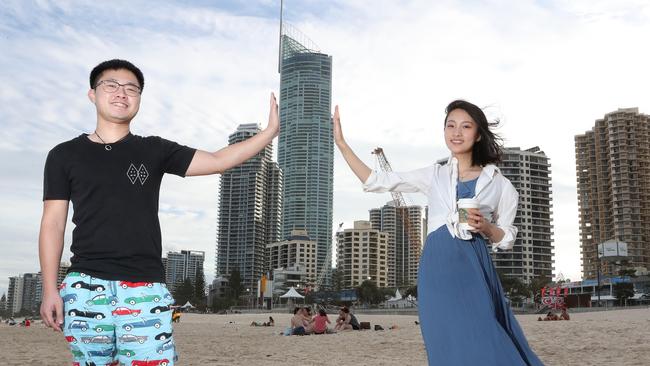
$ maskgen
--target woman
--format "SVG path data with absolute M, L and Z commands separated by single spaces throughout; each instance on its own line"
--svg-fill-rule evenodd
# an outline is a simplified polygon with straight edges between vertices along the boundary
M 304 312 L 303 308 L 299 307 L 294 307 L 294 315 L 291 319 L 291 335 L 306 335 L 306 328 L 307 322 L 305 321 Z
M 327 333 L 328 329 L 327 324 L 331 323 L 327 315 L 326 311 L 322 308 L 320 308 L 317 315 L 316 314 L 312 320 L 313 326 L 313 334 L 323 334 Z
M 502 288 L 487 248 L 487 241 L 492 243 L 493 250 L 507 250 L 512 248 L 518 231 L 513 225 L 517 209 L 518 195 L 515 189 L 494 164 L 499 161 L 501 153 L 500 139 L 492 131 L 483 111 L 469 102 L 458 100 L 447 105 L 444 126 L 444 138 L 451 155 L 445 164 L 433 164 L 424 168 L 403 173 L 373 171 L 361 161 L 345 141 L 341 129 L 338 105 L 335 109 L 333 128 L 335 142 L 351 169 L 363 183 L 366 192 L 421 192 L 427 196 L 429 212 L 428 225 L 429 231 L 419 265 L 418 287 L 421 328 L 430 365 L 543 365 L 528 344 L 505 299 Z M 459 226 L 457 204 L 459 198 L 473 198 L 479 201 L 479 209 L 469 209 L 468 222 L 472 228 L 469 232 Z

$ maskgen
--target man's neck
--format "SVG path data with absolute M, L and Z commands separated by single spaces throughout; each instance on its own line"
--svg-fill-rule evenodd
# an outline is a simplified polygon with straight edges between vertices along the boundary
M 118 141 L 123 138 L 130 133 L 130 124 L 128 123 L 121 124 L 115 123 L 109 123 L 98 121 L 94 134 L 98 137 L 99 141 L 98 142 L 108 143 L 112 143 Z

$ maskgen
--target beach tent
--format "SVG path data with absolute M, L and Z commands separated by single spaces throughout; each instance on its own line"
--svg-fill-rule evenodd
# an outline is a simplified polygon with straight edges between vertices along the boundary
M 186 304 L 181 307 L 181 308 L 186 309 L 196 308 L 188 301 L 187 300 Z
M 402 296 L 399 290 L 400 289 L 397 289 L 394 297 L 392 297 L 387 301 L 392 302 L 402 300 Z
M 410 295 L 404 299 L 400 292 L 397 288 L 395 295 L 389 299 L 384 302 L 384 306 L 390 308 L 409 308 L 417 306 L 415 298 Z
M 304 296 L 300 294 L 296 291 L 294 287 L 291 287 L 286 293 L 280 296 L 281 299 L 287 299 L 287 303 L 288 305 L 292 305 L 293 303 L 293 299 L 303 299 L 303 304 L 304 302 Z
M 294 287 L 291 287 L 286 293 L 280 296 L 280 298 L 304 298 L 304 296 L 300 294 L 296 291 Z

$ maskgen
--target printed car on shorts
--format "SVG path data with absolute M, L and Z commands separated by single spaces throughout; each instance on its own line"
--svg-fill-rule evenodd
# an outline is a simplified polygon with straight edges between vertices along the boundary
M 175 348 L 174 347 L 174 343 L 172 339 L 169 339 L 161 345 L 157 347 L 157 352 L 160 354 L 167 350 Z
M 77 294 L 67 294 L 62 297 L 63 302 L 66 303 L 73 304 L 77 299 Z
M 66 341 L 70 343 L 76 344 L 77 343 L 77 339 L 73 336 L 65 336 Z
M 140 314 L 142 310 L 138 309 L 131 309 L 124 307 L 119 307 L 112 311 L 112 315 L 115 316 L 129 315 L 136 316 Z
M 87 352 L 89 357 L 112 357 L 114 354 L 115 349 L 113 348 L 106 348 L 108 349 L 98 350 L 91 350 Z
M 145 287 L 145 286 L 150 288 L 153 287 L 153 283 L 149 282 L 136 282 L 122 281 L 118 284 L 124 289 L 130 288 Z
M 161 360 L 134 360 L 131 362 L 131 366 L 166 366 L 170 363 L 168 359 L 163 359 Z
M 172 335 L 172 333 L 162 332 L 155 336 L 155 340 L 164 340 L 170 338 Z
M 73 356 L 73 358 L 81 358 L 85 356 L 83 352 L 77 347 L 71 347 L 71 352 Z
M 105 288 L 104 287 L 103 285 L 99 284 L 89 284 L 85 282 L 81 281 L 77 281 L 70 286 L 77 289 L 83 288 L 92 291 L 103 292 Z
M 115 330 L 115 326 L 111 324 L 99 324 L 94 327 L 94 329 L 97 333 L 106 332 L 111 332 Z
M 84 273 L 76 272 L 69 272 L 68 274 L 67 272 L 67 277 L 85 277 L 88 276 Z
M 73 320 L 68 327 L 68 329 L 80 329 L 80 330 L 85 332 L 89 327 L 87 322 L 82 320 Z
M 135 351 L 128 349 L 122 349 L 117 353 L 120 355 L 122 355 L 130 358 L 136 355 Z
M 162 321 L 161 323 L 160 319 L 155 318 L 153 319 L 142 319 L 124 324 L 122 327 L 127 331 L 129 331 L 135 328 L 139 328 L 150 327 L 160 328 L 162 325 Z
M 123 343 L 136 342 L 143 344 L 148 338 L 148 336 L 141 336 L 130 334 L 124 334 L 118 338 L 119 341 Z
M 87 337 L 83 337 L 82 336 L 81 341 L 86 344 L 93 343 L 106 344 L 111 343 L 113 342 L 113 338 L 105 335 L 99 335 L 97 336 Z
M 124 302 L 130 304 L 130 305 L 134 305 L 138 303 L 149 302 L 158 302 L 161 300 L 161 296 L 157 295 L 142 295 L 144 296 L 134 297 L 130 297 L 125 299 Z
M 68 311 L 68 315 L 75 317 L 75 316 L 80 317 L 90 318 L 94 318 L 98 320 L 105 318 L 104 314 L 100 312 L 86 311 L 76 309 L 72 309 Z
M 162 312 L 165 312 L 170 310 L 170 307 L 168 306 L 157 306 L 153 308 L 149 311 L 152 313 L 158 314 Z
M 109 305 L 109 304 L 113 306 L 117 304 L 119 300 L 118 299 L 117 297 L 113 296 L 108 296 L 104 294 L 100 294 L 95 296 L 91 299 L 86 301 L 87 306 L 98 305 Z

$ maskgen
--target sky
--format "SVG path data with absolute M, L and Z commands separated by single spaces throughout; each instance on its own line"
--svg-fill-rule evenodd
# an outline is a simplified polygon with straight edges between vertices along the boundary
M 497 131 L 509 146 L 528 148 L 538 145 L 550 158 L 552 172 L 555 273 L 577 281 L 581 276 L 575 166 L 574 136 L 591 129 L 596 119 L 619 108 L 638 107 L 641 113 L 650 113 L 647 87 L 650 83 L 648 37 L 650 33 L 650 4 L 644 0 L 486 0 L 397 1 L 385 0 L 286 0 L 284 19 L 317 44 L 322 52 L 333 56 L 332 102 L 339 105 L 346 140 L 370 167 L 378 167 L 370 151 L 381 145 L 395 170 L 417 169 L 448 155 L 443 138 L 444 106 L 461 97 L 485 108 L 488 117 L 502 120 Z M 38 234 L 42 205 L 43 164 L 48 151 L 59 143 L 95 130 L 95 111 L 87 96 L 89 71 L 99 62 L 114 58 L 128 59 L 143 70 L 146 81 L 140 111 L 131 126 L 133 134 L 161 136 L 209 152 L 227 145 L 227 137 L 242 123 L 267 124 L 269 94 L 280 89 L 277 70 L 279 0 L 179 1 L 110 1 L 37 1 L 5 0 L 0 7 L 0 208 L 0 293 L 6 292 L 9 276 L 38 271 Z M 205 251 L 207 281 L 213 279 L 218 211 L 219 176 L 182 178 L 166 175 L 159 199 L 164 252 L 184 249 Z M 336 151 L 334 177 L 334 228 L 368 217 L 368 210 L 390 201 L 390 194 L 364 194 L 358 181 Z M 69 259 L 72 222 L 67 223 L 63 260 Z M 424 196 L 409 195 L 406 202 L 424 204 Z

